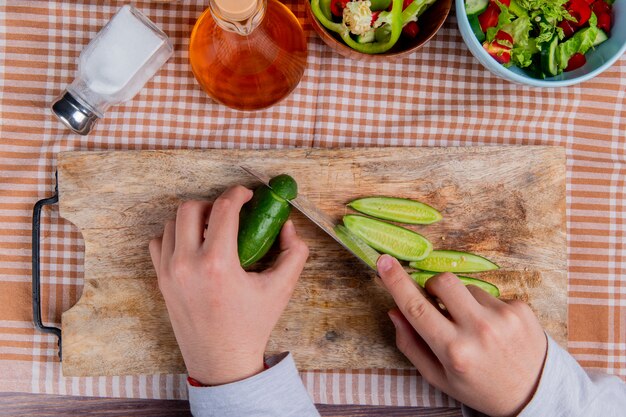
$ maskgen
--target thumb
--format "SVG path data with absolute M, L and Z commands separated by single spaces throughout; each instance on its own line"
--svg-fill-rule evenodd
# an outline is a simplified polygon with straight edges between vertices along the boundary
M 309 250 L 306 244 L 297 234 L 292 221 L 288 220 L 283 226 L 280 235 L 280 247 L 281 251 L 273 266 L 261 273 L 279 282 L 279 285 L 289 285 L 289 294 L 291 294 L 308 258 Z

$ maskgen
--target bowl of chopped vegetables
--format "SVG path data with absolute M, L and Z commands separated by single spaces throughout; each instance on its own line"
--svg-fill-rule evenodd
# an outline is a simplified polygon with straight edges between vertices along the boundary
M 307 0 L 307 11 L 312 27 L 326 44 L 341 55 L 352 59 L 370 61 L 387 61 L 404 57 L 416 51 L 432 38 L 442 25 L 449 14 L 452 0 Z
M 519 83 L 539 87 L 560 87 L 576 84 L 595 77 L 613 64 L 626 50 L 626 0 L 455 0 L 458 24 L 461 34 L 471 53 L 489 70 L 502 78 Z

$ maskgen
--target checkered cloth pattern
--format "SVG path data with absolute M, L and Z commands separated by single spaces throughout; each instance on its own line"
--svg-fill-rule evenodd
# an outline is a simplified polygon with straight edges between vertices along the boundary
M 307 69 L 297 89 L 282 103 L 260 112 L 237 112 L 212 102 L 196 83 L 188 64 L 188 39 L 195 21 L 206 6 L 206 1 L 157 3 L 137 2 L 136 6 L 172 37 L 176 54 L 133 100 L 111 109 L 88 137 L 73 135 L 52 116 L 48 106 L 74 77 L 79 52 L 123 3 L 74 1 L 7 1 L 0 4 L 0 319 L 0 391 L 144 398 L 186 398 L 185 375 L 147 375 L 83 378 L 63 378 L 54 337 L 36 332 L 32 324 L 31 289 L 31 219 L 33 203 L 53 193 L 56 155 L 64 150 L 90 150 L 394 146 L 557 145 L 567 149 L 567 190 L 569 350 L 583 366 L 626 377 L 626 55 L 601 75 L 578 86 L 558 89 L 539 89 L 512 84 L 490 74 L 469 53 L 459 33 L 453 12 L 439 32 L 424 48 L 402 61 L 371 64 L 344 59 L 323 44 L 307 23 L 303 1 L 286 2 L 306 29 L 309 51 Z M 454 401 L 430 387 L 416 372 L 387 370 L 303 371 L 302 378 L 316 403 L 342 403 L 439 406 L 454 405 Z M 76 227 L 59 217 L 57 208 L 45 209 L 42 234 L 43 322 L 59 326 L 61 314 L 78 300 L 83 282 L 84 243 Z

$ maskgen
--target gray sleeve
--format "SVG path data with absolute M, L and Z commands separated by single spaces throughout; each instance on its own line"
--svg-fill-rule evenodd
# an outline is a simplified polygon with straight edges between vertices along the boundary
M 213 416 L 226 417 L 240 417 L 244 416 L 261 417 L 279 416 L 283 417 L 311 417 L 319 415 L 302 382 L 291 354 L 285 353 L 266 359 L 271 368 L 244 380 L 228 384 L 212 387 L 194 387 L 188 384 L 190 408 L 193 415 L 197 417 Z
M 622 417 L 626 415 L 626 384 L 617 377 L 597 372 L 586 373 L 583 369 L 570 354 L 559 346 L 552 338 L 548 337 L 548 349 L 545 363 L 537 390 L 530 402 L 517 417 L 540 417 L 544 416 L 559 417 L 589 417 L 593 416 L 612 417 Z M 485 415 L 463 405 L 463 417 L 481 417 Z

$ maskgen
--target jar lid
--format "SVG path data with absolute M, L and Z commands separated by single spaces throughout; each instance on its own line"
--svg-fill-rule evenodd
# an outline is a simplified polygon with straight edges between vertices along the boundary
M 257 7 L 257 0 L 213 0 L 213 3 L 218 10 L 222 17 L 238 21 L 242 21 L 252 16 Z
M 82 104 L 77 100 L 67 91 L 52 104 L 52 110 L 57 117 L 68 127 L 73 131 L 81 135 L 87 135 L 91 130 L 98 119 L 98 116 L 91 110 Z

